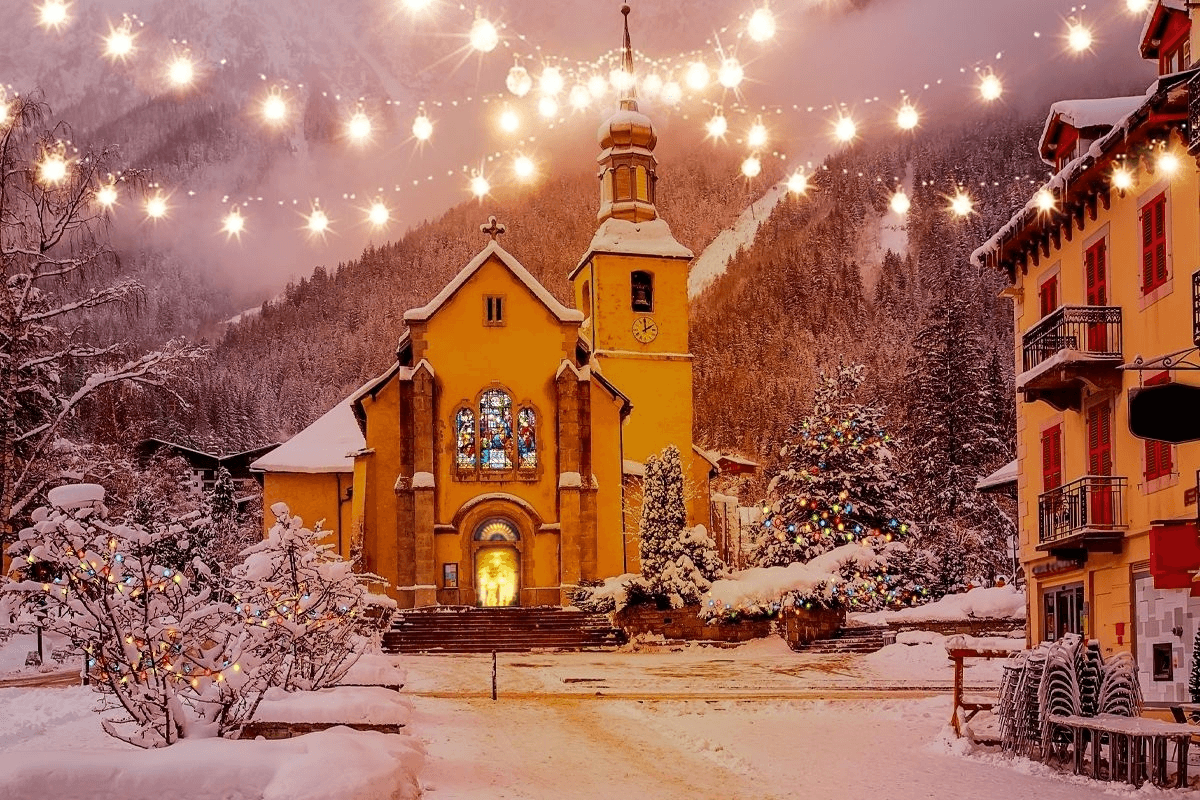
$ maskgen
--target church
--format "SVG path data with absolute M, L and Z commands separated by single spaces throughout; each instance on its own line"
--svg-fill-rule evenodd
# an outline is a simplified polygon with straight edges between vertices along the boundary
M 341 555 L 359 558 L 359 570 L 381 576 L 401 609 L 446 604 L 484 607 L 566 605 L 576 584 L 639 570 L 637 528 L 644 460 L 672 443 L 682 452 L 690 525 L 710 524 L 709 483 L 719 468 L 710 455 L 693 445 L 692 356 L 689 351 L 687 277 L 693 254 L 675 239 L 657 210 L 656 131 L 630 91 L 598 132 L 600 197 L 597 233 L 570 273 L 574 307 L 561 304 L 499 242 L 505 228 L 493 218 L 481 228 L 487 244 L 433 299 L 404 313 L 407 329 L 398 342 L 396 362 L 299 434 L 251 466 L 263 474 L 265 509 L 282 500 L 310 526 L 320 520 Z M 625 65 L 632 75 L 632 53 L 625 21 Z

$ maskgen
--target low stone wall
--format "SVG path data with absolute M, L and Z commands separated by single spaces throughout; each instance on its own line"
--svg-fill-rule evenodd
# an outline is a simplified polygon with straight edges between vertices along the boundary
M 992 636 L 1007 637 L 1014 632 L 1026 630 L 1025 620 L 1001 619 L 978 619 L 971 620 L 912 622 L 888 622 L 888 627 L 894 632 L 911 631 L 929 631 L 948 636 L 955 635 L 966 635 L 976 637 Z
M 740 642 L 766 637 L 774 634 L 773 620 L 765 619 L 743 620 L 735 623 L 723 621 L 708 623 L 698 617 L 699 606 L 691 606 L 664 611 L 648 606 L 635 606 L 625 608 L 613 615 L 614 625 L 620 628 L 630 637 L 642 634 L 657 634 L 668 640 Z
M 784 637 L 792 650 L 816 640 L 830 638 L 845 622 L 846 612 L 842 609 L 813 609 L 809 610 L 793 608 L 788 610 L 784 616 Z
M 360 731 L 372 731 L 390 734 L 399 734 L 404 724 L 378 724 L 326 722 L 322 723 L 292 723 L 261 721 L 253 721 L 244 725 L 238 739 L 253 739 L 260 738 L 272 740 L 292 738 L 310 733 L 326 730 L 338 726 L 344 726 Z

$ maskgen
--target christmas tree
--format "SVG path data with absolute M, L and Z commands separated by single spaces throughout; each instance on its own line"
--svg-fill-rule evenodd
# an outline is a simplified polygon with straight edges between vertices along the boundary
M 702 594 L 710 587 L 711 581 L 724 575 L 725 567 L 716 552 L 715 545 L 702 525 L 689 530 L 684 500 L 684 486 L 679 450 L 672 444 L 662 451 L 661 456 L 650 456 L 646 463 L 639 540 L 643 584 L 637 587 L 661 604 L 675 608 L 698 603 Z
M 781 468 L 771 481 L 763 506 L 766 525 L 758 541 L 755 562 L 760 566 L 776 566 L 809 561 L 841 544 L 879 535 L 890 541 L 906 538 L 910 528 L 903 510 L 912 501 L 895 479 L 891 437 L 882 427 L 883 410 L 856 402 L 855 395 L 863 380 L 863 365 L 840 366 L 833 374 L 821 374 L 812 413 L 793 427 L 780 453 Z

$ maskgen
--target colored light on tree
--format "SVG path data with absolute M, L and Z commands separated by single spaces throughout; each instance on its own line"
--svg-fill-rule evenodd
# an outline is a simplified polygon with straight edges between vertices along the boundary
M 60 183 L 66 178 L 68 170 L 68 164 L 62 155 L 58 153 L 50 153 L 45 156 L 39 165 L 38 174 L 39 183 L 51 185 Z
M 111 208 L 117 202 L 118 194 L 116 187 L 111 184 L 107 184 L 96 191 L 96 202 L 104 208 Z
M 753 12 L 747 24 L 747 31 L 751 39 L 758 42 L 766 41 L 774 37 L 776 30 L 776 22 L 773 14 L 768 8 L 762 7 Z
M 970 215 L 973 210 L 973 202 L 969 195 L 960 190 L 951 201 L 951 209 L 954 214 L 958 216 L 963 217 Z

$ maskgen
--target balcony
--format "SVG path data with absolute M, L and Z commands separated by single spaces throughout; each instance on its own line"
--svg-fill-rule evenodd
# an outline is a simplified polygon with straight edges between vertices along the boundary
M 1188 134 L 1189 153 L 1193 155 L 1200 155 L 1200 72 L 1188 80 L 1188 124 L 1187 128 Z
M 1044 318 L 1026 332 L 1022 340 L 1022 373 L 1017 376 L 1016 389 L 1024 394 L 1026 402 L 1044 401 L 1059 410 L 1080 410 L 1083 388 L 1118 388 L 1122 380 L 1118 368 L 1122 362 L 1122 312 L 1120 307 L 1096 306 L 1062 306 Z
M 1125 477 L 1103 476 L 1087 476 L 1039 495 L 1039 544 L 1037 549 L 1060 556 L 1069 555 L 1077 557 L 1090 552 L 1118 553 L 1121 549 L 1122 531 L 1127 527 L 1123 504 L 1127 481 Z
M 1192 275 L 1192 296 L 1193 318 L 1193 343 L 1200 348 L 1200 270 Z

